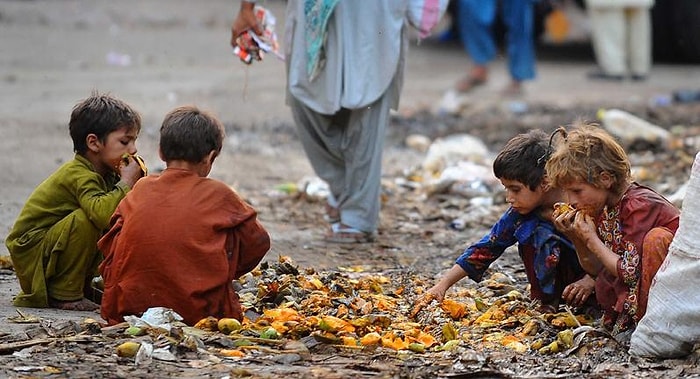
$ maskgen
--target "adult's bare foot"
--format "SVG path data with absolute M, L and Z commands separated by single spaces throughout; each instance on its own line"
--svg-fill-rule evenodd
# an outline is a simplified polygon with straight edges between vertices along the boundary
M 485 78 L 481 78 L 466 76 L 458 81 L 455 87 L 456 91 L 460 93 L 465 93 L 469 92 L 475 88 L 483 85 L 487 82 Z
M 53 299 L 49 299 L 49 307 L 55 308 L 63 310 L 80 311 L 91 311 L 99 309 L 100 305 L 89 300 L 85 298 L 75 301 L 65 301 Z
M 486 66 L 476 65 L 470 71 L 467 76 L 458 81 L 455 87 L 456 91 L 461 93 L 465 93 L 470 91 L 477 87 L 485 84 L 487 80 L 488 76 L 488 70 Z
M 523 95 L 524 93 L 521 83 L 517 81 L 513 81 L 509 83 L 509 85 L 504 88 L 501 94 L 505 97 L 519 97 Z

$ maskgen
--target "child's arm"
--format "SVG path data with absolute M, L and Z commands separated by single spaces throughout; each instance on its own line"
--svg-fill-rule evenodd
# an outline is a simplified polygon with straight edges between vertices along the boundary
M 92 223 L 100 230 L 104 230 L 108 228 L 111 217 L 119 203 L 130 189 L 129 185 L 121 181 L 112 188 L 105 190 L 105 185 L 104 181 L 99 174 L 91 173 L 88 175 L 75 174 L 72 188 L 75 198 Z
M 229 238 L 232 238 L 233 251 L 238 253 L 238 257 L 231 257 L 236 260 L 236 264 L 230 267 L 235 267 L 235 272 L 232 273 L 234 280 L 254 269 L 263 258 L 270 248 L 270 238 L 267 232 L 254 215 L 253 215 L 231 231 Z M 230 251 L 228 245 L 226 249 Z
M 493 262 L 499 258 L 506 249 L 517 242 L 514 236 L 516 222 L 521 216 L 515 212 L 509 210 L 492 226 L 491 231 L 480 240 L 467 248 L 457 260 L 455 265 L 427 292 L 440 301 L 442 301 L 447 290 L 458 281 L 467 276 L 478 282 L 486 270 Z
M 483 274 L 490 265 L 503 254 L 506 248 L 516 243 L 514 232 L 517 221 L 521 216 L 510 208 L 492 227 L 491 231 L 474 244 L 468 247 L 458 259 L 456 264 L 441 278 L 439 282 L 430 289 L 416 301 L 410 317 L 414 318 L 419 312 L 433 300 L 442 301 L 449 288 L 464 277 L 469 276 L 476 281 L 480 281 Z
M 428 290 L 428 293 L 432 294 L 436 300 L 441 301 L 443 300 L 447 290 L 453 285 L 463 278 L 467 276 L 467 274 L 461 266 L 455 264 L 448 272 L 444 274 L 437 284 Z
M 587 246 L 586 241 L 578 231 L 582 231 L 582 229 L 576 229 L 575 224 L 576 219 L 580 214 L 583 218 L 584 212 L 578 212 L 574 209 L 564 209 L 555 205 L 555 209 L 552 221 L 556 229 L 567 237 L 573 243 L 580 265 L 586 272 L 594 277 L 597 276 L 602 268 L 602 263 L 592 251 Z M 598 239 L 595 229 L 595 225 L 592 225 L 592 237 Z M 587 238 L 591 238 L 589 234 Z
M 584 242 L 574 236 L 568 235 L 567 236 L 572 242 L 574 246 L 579 262 L 586 273 L 595 277 L 599 273 L 602 268 L 602 264 L 592 252 L 588 250 Z
M 579 259 L 584 270 L 595 276 L 604 268 L 616 277 L 618 276 L 617 265 L 619 256 L 605 246 L 597 234 L 595 225 L 591 217 L 582 212 L 577 212 L 569 229 L 573 232 L 574 239 L 579 242 L 574 242 Z

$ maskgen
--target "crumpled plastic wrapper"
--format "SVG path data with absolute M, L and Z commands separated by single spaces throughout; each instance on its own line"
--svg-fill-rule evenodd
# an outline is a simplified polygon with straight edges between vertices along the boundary
M 279 53 L 279 46 L 277 36 L 275 31 L 276 19 L 270 11 L 262 6 L 256 5 L 254 11 L 256 18 L 260 24 L 263 31 L 263 35 L 258 35 L 251 30 L 246 31 L 236 38 L 236 45 L 233 50 L 234 54 L 245 64 L 251 64 L 254 60 L 259 61 L 263 60 L 265 53 L 272 53 L 280 59 L 284 60 L 283 56 Z
M 174 323 L 182 323 L 183 317 L 173 310 L 168 308 L 160 307 L 154 307 L 146 310 L 141 317 L 133 316 L 124 316 L 124 320 L 131 326 L 144 327 L 150 327 L 163 329 L 169 332 L 174 325 Z

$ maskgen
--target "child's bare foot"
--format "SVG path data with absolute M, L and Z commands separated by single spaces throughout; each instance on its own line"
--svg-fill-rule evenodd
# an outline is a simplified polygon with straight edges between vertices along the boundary
M 53 299 L 49 299 L 49 307 L 55 308 L 63 310 L 80 311 L 91 311 L 99 309 L 99 305 L 85 298 L 74 301 L 64 301 Z
M 502 92 L 502 95 L 506 97 L 519 97 L 523 95 L 523 89 L 521 83 L 517 81 L 511 81 L 508 86 L 506 86 Z

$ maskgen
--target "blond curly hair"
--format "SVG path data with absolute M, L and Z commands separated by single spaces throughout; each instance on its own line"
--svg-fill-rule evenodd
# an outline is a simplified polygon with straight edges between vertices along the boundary
M 614 178 L 614 185 L 607 190 L 621 195 L 631 180 L 631 170 L 629 158 L 622 147 L 615 138 L 597 124 L 581 121 L 577 121 L 570 126 L 570 132 L 563 127 L 558 128 L 552 135 L 552 140 L 559 133 L 554 149 L 545 166 L 546 173 L 551 185 L 557 187 L 581 180 L 598 188 L 604 188 L 599 174 L 606 172 Z

